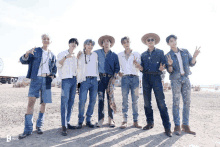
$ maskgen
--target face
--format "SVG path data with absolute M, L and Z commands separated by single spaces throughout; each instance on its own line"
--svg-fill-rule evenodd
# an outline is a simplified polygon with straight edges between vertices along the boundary
M 109 48 L 110 50 L 111 43 L 108 39 L 104 39 L 102 44 L 104 48 Z
M 69 45 L 69 48 L 73 50 L 77 47 L 77 44 L 75 42 L 71 42 Z
M 122 44 L 125 49 L 129 49 L 130 47 L 130 43 L 126 38 L 122 43 Z
M 155 39 L 151 37 L 150 37 L 146 39 L 146 43 L 148 47 L 151 47 L 155 45 Z
M 172 48 L 176 48 L 177 47 L 177 43 L 175 38 L 170 38 L 168 45 Z
M 92 43 L 88 43 L 90 44 L 86 44 L 85 47 L 86 50 L 90 51 L 94 48 L 93 47 Z
M 49 36 L 45 35 L 43 36 L 42 37 L 42 42 L 44 46 L 48 46 L 50 44 L 50 40 Z

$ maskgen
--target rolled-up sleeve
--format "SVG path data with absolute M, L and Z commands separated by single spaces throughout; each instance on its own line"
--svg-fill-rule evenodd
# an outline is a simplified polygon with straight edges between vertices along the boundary
M 29 54 L 27 58 L 25 58 L 25 54 L 20 57 L 20 62 L 23 64 L 29 64 L 30 61 L 33 56 L 32 54 Z
M 63 54 L 62 53 L 58 54 L 57 59 L 57 60 L 56 64 L 58 68 L 62 68 L 62 66 L 59 62 L 63 59 Z
M 119 59 L 118 58 L 117 54 L 115 54 L 115 73 L 119 73 L 120 69 Z
M 192 68 L 196 63 L 196 61 L 193 65 L 192 63 L 192 60 L 193 58 L 189 52 L 187 49 L 187 51 L 189 60 L 189 64 Z

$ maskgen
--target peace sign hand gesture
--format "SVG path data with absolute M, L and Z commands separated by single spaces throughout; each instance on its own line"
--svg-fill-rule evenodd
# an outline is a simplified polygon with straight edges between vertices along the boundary
M 173 60 L 172 60 L 170 55 L 171 54 L 167 55 L 166 56 L 168 60 L 168 65 L 172 65 L 173 64 Z
M 163 66 L 162 63 L 160 63 L 159 71 L 160 70 L 161 71 L 165 70 L 165 63 Z
M 25 53 L 28 54 L 33 54 L 33 56 L 35 51 L 36 53 L 35 48 L 37 47 L 35 47 L 30 50 Z
M 200 52 L 200 51 L 201 45 L 197 50 L 197 46 L 195 51 L 193 57 L 196 58 Z

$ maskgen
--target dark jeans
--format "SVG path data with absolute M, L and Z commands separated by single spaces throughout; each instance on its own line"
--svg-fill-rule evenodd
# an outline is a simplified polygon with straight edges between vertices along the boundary
M 164 128 L 169 129 L 170 129 L 171 125 L 169 119 L 169 117 L 167 107 L 165 103 L 165 97 L 163 92 L 163 88 L 160 75 L 147 74 L 143 74 L 143 78 L 142 83 L 143 87 L 144 101 L 145 114 L 147 119 L 147 123 L 155 124 L 154 123 L 153 112 L 151 102 L 151 93 L 153 88 L 156 99 L 157 105 L 159 109 L 160 113 L 163 123 Z
M 98 100 L 99 98 L 98 103 L 98 120 L 102 120 L 100 119 L 104 118 L 104 102 L 105 92 L 107 93 L 108 107 L 108 116 L 113 119 L 113 111 L 110 106 L 109 103 L 109 95 L 106 91 L 110 78 L 109 76 L 108 78 L 108 75 L 105 77 L 100 76 L 100 81 L 98 83 Z

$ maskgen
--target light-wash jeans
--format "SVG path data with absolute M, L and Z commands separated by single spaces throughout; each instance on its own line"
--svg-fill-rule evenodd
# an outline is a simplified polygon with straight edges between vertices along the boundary
M 180 79 L 176 80 L 171 80 L 171 84 L 173 96 L 173 117 L 175 125 L 176 126 L 180 126 L 179 106 L 180 100 L 180 95 L 182 95 L 183 101 L 183 109 L 182 116 L 183 114 L 182 124 L 185 125 L 189 125 L 189 115 L 191 99 L 190 97 L 191 91 L 191 86 L 189 78 L 185 76 L 181 76 Z
M 69 123 L 71 115 L 72 109 L 74 102 L 76 91 L 76 87 L 77 81 L 75 76 L 74 78 L 62 79 L 62 84 L 61 101 L 61 120 L 62 126 L 66 126 L 67 128 L 67 123 Z
M 80 85 L 79 103 L 79 113 L 78 118 L 79 118 L 78 122 L 81 123 L 83 123 L 84 119 L 84 115 L 85 105 L 87 98 L 87 94 L 89 90 L 89 103 L 86 115 L 87 116 L 86 121 L 86 122 L 90 122 L 91 120 L 92 115 L 94 110 L 95 102 L 96 104 L 96 99 L 98 91 L 98 84 L 97 77 L 92 77 L 94 78 L 86 78 L 86 81 L 83 81 Z
M 122 105 L 123 118 L 124 118 L 123 122 L 127 122 L 128 112 L 128 98 L 129 90 L 131 90 L 132 103 L 133 115 L 133 121 L 136 122 L 138 121 L 138 106 L 139 90 L 139 77 L 137 76 L 123 76 L 121 80 L 121 87 L 123 100 Z

